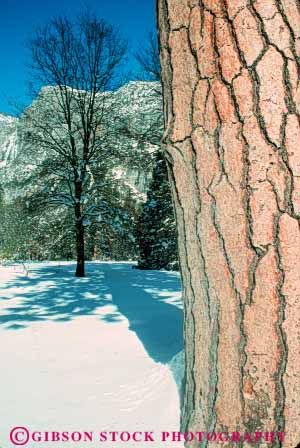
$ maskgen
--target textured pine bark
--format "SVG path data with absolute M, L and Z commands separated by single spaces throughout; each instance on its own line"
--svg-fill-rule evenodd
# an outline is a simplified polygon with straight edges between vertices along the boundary
M 182 417 L 182 431 L 286 431 L 284 443 L 277 442 L 271 446 L 293 448 L 300 442 L 300 187 L 300 4 L 299 0 L 158 0 L 158 21 L 160 36 L 166 131 L 163 140 L 169 165 L 177 217 L 184 300 L 186 373 Z M 194 441 L 187 446 L 198 446 Z

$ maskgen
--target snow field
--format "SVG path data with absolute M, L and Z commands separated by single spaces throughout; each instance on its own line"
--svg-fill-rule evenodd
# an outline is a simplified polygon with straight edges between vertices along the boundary
M 161 431 L 179 431 L 179 396 L 174 374 L 178 383 L 181 376 L 179 358 L 182 347 L 181 332 L 182 313 L 180 299 L 180 281 L 177 273 L 134 270 L 129 263 L 89 263 L 87 267 L 88 276 L 83 279 L 73 278 L 74 263 L 43 263 L 26 265 L 26 271 L 22 265 L 0 267 L 1 396 L 0 425 L 0 447 L 5 448 L 13 446 L 9 441 L 9 431 L 16 426 L 25 426 L 31 431 L 93 431 L 93 442 L 64 442 L 63 446 L 74 448 L 93 447 L 126 447 L 180 448 L 181 443 L 163 443 L 160 439 Z M 99 431 L 154 431 L 156 443 L 116 442 L 99 442 Z M 55 446 L 61 448 L 62 443 L 42 442 L 31 442 L 26 446 L 39 448 Z

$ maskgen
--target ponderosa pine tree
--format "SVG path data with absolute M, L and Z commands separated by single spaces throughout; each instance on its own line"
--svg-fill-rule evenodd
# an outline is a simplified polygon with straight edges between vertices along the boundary
M 183 282 L 185 350 L 186 367 L 182 419 L 182 431 L 249 431 L 285 431 L 284 442 L 276 439 L 272 447 L 295 448 L 300 440 L 300 324 L 300 181 L 300 100 L 299 76 L 300 72 L 300 8 L 297 0 L 158 0 L 158 21 L 160 36 L 162 76 L 164 89 L 165 131 L 163 140 L 170 169 L 179 232 L 179 252 Z M 252 446 L 248 441 L 241 441 L 239 447 Z M 186 446 L 195 447 L 199 444 L 192 440 Z M 229 441 L 221 446 L 237 446 Z M 213 442 L 200 445 L 220 446 Z M 262 438 L 260 446 L 269 446 Z

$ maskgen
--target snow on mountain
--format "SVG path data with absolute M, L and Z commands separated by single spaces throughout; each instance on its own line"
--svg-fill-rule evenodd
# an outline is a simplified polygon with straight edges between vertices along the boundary
M 15 159 L 17 151 L 17 134 L 18 118 L 8 115 L 0 114 L 0 168 L 6 166 L 7 162 Z
M 161 117 L 162 111 L 162 106 L 159 92 L 160 88 L 159 83 L 152 82 L 132 81 L 113 92 L 105 92 L 98 95 L 105 95 L 118 103 L 118 116 L 112 119 L 112 126 L 117 127 L 126 124 L 129 134 L 119 138 L 118 144 L 130 154 L 132 152 L 137 153 L 141 149 L 148 151 L 149 155 L 149 165 L 146 167 L 138 164 L 134 167 L 125 164 L 115 167 L 119 181 L 128 186 L 135 192 L 138 200 L 144 200 L 146 191 L 151 177 L 151 155 L 158 146 L 147 140 L 148 136 L 141 140 L 140 135 L 146 135 L 149 129 L 156 126 L 157 117 Z M 28 159 L 24 163 L 22 134 L 24 130 L 24 119 L 0 114 L 0 184 L 4 188 L 6 199 L 21 194 L 17 186 L 18 180 L 28 179 L 34 167 L 34 161 Z M 47 100 L 53 91 L 54 87 L 45 86 L 29 108 L 33 109 L 47 107 Z M 41 160 L 45 159 L 47 155 L 37 151 L 36 156 Z

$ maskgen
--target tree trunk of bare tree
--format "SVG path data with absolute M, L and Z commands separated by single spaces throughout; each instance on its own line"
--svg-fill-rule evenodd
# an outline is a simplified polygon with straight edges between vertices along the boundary
M 74 274 L 78 277 L 84 277 L 85 275 L 85 262 L 84 231 L 84 227 L 82 221 L 82 219 L 78 219 L 76 223 L 76 240 L 77 260 L 76 273 Z
M 163 141 L 168 161 L 178 224 L 180 257 L 183 286 L 185 322 L 184 326 L 186 371 L 182 418 L 183 431 L 285 431 L 284 442 L 274 441 L 273 447 L 294 448 L 300 441 L 300 226 L 300 128 L 299 124 L 300 110 L 300 8 L 298 0 L 158 0 L 158 15 L 166 129 Z M 248 442 L 242 442 L 239 446 L 250 446 Z M 196 441 L 186 446 L 197 447 Z M 228 442 L 222 446 L 238 446 Z M 262 447 L 271 445 L 262 441 Z
M 85 251 L 84 230 L 83 219 L 81 207 L 82 185 L 82 181 L 76 181 L 75 184 L 75 196 L 76 204 L 75 204 L 76 240 L 77 263 L 75 275 L 77 277 L 85 277 Z

